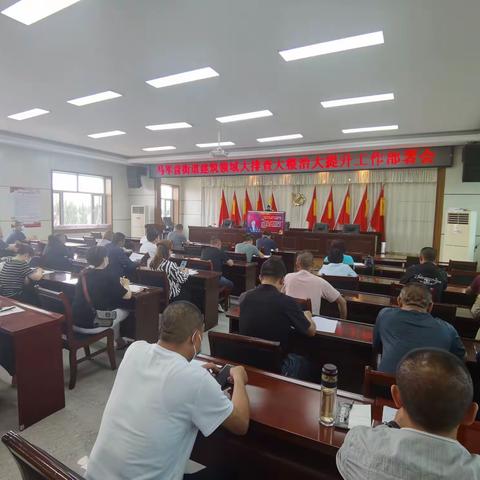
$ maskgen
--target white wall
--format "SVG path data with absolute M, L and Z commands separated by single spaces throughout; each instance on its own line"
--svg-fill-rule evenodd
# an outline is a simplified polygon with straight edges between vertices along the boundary
M 479 247 L 475 251 L 475 260 L 480 261 L 480 182 L 472 182 L 462 183 L 462 147 L 456 147 L 454 151 L 454 163 L 452 167 L 446 169 L 443 218 L 442 229 L 441 252 L 441 258 L 443 257 L 442 252 L 444 244 L 444 234 L 446 226 L 446 215 L 449 208 L 462 208 L 477 211 L 478 223 L 477 221 L 476 243 Z
M 113 229 L 130 234 L 130 218 L 126 172 L 126 166 L 120 164 L 91 159 L 70 154 L 62 154 L 7 145 L 0 145 L 0 224 L 6 236 L 10 230 L 11 218 L 14 214 L 9 192 L 9 187 L 24 187 L 41 189 L 41 227 L 26 229 L 27 237 L 35 236 L 40 239 L 46 239 L 52 230 L 51 179 L 51 170 L 59 170 L 108 176 L 112 177 L 113 215 Z
M 199 177 L 194 177 L 190 178 L 184 178 L 179 180 L 180 190 L 180 201 L 181 221 L 187 231 L 188 231 L 188 226 L 199 226 L 203 225 L 202 205 L 204 205 L 202 197 L 202 179 Z
M 129 188 L 128 191 L 129 209 L 131 205 L 142 206 L 148 206 L 148 217 L 146 223 L 154 223 L 155 192 L 154 185 L 154 179 L 142 175 L 141 179 L 142 183 L 142 187 L 138 188 Z M 129 211 L 129 218 L 130 216 L 130 209 Z

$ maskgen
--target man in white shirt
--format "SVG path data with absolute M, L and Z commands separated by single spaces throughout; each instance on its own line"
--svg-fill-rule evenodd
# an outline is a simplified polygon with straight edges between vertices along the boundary
M 298 271 L 294 273 L 290 273 L 285 276 L 283 289 L 286 294 L 295 298 L 310 299 L 312 304 L 312 312 L 315 316 L 320 314 L 321 300 L 326 299 L 329 303 L 336 302 L 338 306 L 341 319 L 347 319 L 347 304 L 345 300 L 337 290 L 326 281 L 318 276 L 311 273 L 313 267 L 314 259 L 312 252 L 303 252 L 297 256 L 296 265 Z
M 249 424 L 249 403 L 246 391 L 247 376 L 243 367 L 233 367 L 230 372 L 234 385 L 231 402 L 207 369 L 219 370 L 214 364 L 201 365 L 190 362 L 200 350 L 204 328 L 203 320 L 200 310 L 189 302 L 181 301 L 170 304 L 162 314 L 160 329 L 160 341 L 155 345 L 138 340 L 129 347 L 119 368 L 114 385 L 105 409 L 97 438 L 90 456 L 86 476 L 87 480 L 124 480 L 143 479 L 181 480 L 199 429 L 204 436 L 210 436 L 220 425 L 236 435 L 246 434 Z M 185 476 L 193 480 L 197 474 Z
M 357 273 L 348 265 L 343 263 L 343 253 L 340 249 L 336 248 L 331 248 L 328 257 L 329 263 L 323 265 L 319 271 L 320 275 L 332 276 L 336 276 L 357 277 Z
M 440 349 L 416 349 L 408 353 L 401 361 L 396 372 L 396 384 L 391 387 L 392 396 L 398 410 L 394 421 L 374 428 L 362 426 L 355 427 L 348 433 L 342 446 L 337 454 L 337 467 L 344 480 L 480 480 L 480 456 L 471 454 L 456 440 L 459 426 L 472 424 L 479 408 L 473 401 L 473 383 L 465 364 L 455 355 Z
M 111 243 L 111 240 L 112 242 L 114 232 L 110 230 L 111 231 L 108 231 L 104 232 L 102 239 L 98 240 L 97 242 L 97 246 L 105 246 Z
M 145 242 L 141 244 L 139 251 L 140 254 L 144 254 L 148 253 L 149 257 L 147 260 L 147 266 L 149 266 L 151 261 L 155 256 L 157 251 L 157 245 L 160 240 L 159 233 L 155 230 L 151 229 L 147 231 L 146 240 Z

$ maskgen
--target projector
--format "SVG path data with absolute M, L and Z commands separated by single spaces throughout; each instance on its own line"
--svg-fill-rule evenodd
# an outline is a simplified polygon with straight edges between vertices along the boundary
M 210 152 L 210 155 L 214 158 L 227 158 L 228 156 L 228 152 L 227 152 L 222 148 L 219 146 Z

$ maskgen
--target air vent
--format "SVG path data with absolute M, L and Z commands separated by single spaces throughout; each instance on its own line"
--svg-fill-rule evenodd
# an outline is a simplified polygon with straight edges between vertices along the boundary
M 468 225 L 469 223 L 469 214 L 467 213 L 448 213 L 448 217 L 447 222 L 449 224 L 455 224 Z
M 144 214 L 144 207 L 142 206 L 132 206 L 131 214 Z

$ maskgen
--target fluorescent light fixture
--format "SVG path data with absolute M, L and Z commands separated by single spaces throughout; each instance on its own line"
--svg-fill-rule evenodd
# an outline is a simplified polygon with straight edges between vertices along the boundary
M 197 147 L 202 148 L 213 148 L 219 146 L 223 147 L 226 146 L 234 146 L 235 144 L 234 142 L 228 141 L 224 141 L 222 142 L 218 142 L 202 143 L 196 144 Z
M 158 146 L 156 147 L 148 147 L 142 148 L 142 150 L 148 152 L 160 151 L 173 150 L 177 148 L 174 146 Z
M 267 110 L 262 110 L 260 111 L 250 112 L 248 113 L 238 114 L 220 117 L 217 117 L 216 120 L 221 123 L 227 123 L 246 120 L 259 118 L 271 116 L 273 115 L 271 111 Z
M 298 134 L 291 134 L 278 136 L 259 138 L 257 138 L 257 141 L 261 143 L 265 142 L 269 142 L 286 140 L 290 140 L 303 138 L 302 134 L 296 133 Z
M 343 128 L 342 133 L 346 134 L 351 133 L 357 133 L 368 132 L 379 131 L 396 130 L 399 128 L 398 125 L 387 125 L 385 126 L 364 127 L 358 128 L 344 129 Z
M 82 106 L 112 99 L 117 98 L 122 96 L 121 94 L 111 91 L 107 91 L 95 94 L 87 96 L 73 99 L 66 102 L 78 106 Z
M 30 110 L 29 110 L 15 114 L 9 116 L 7 117 L 16 120 L 23 120 L 50 113 L 49 111 L 39 108 L 35 108 Z
M 108 137 L 122 135 L 126 134 L 126 132 L 118 130 L 112 130 L 114 131 L 109 131 L 91 134 L 88 135 L 88 137 L 95 139 L 105 138 Z
M 167 76 L 147 81 L 145 82 L 156 88 L 160 88 L 178 84 L 181 84 L 190 82 L 214 77 L 219 76 L 217 72 L 210 67 L 207 67 L 198 69 L 177 74 Z
M 322 55 L 376 45 L 384 43 L 383 30 L 371 33 L 365 34 L 329 41 L 281 51 L 279 53 L 285 61 L 291 61 Z
M 153 125 L 148 125 L 144 128 L 154 131 L 163 130 L 182 129 L 185 128 L 190 128 L 193 126 L 192 125 L 186 122 L 175 122 L 177 123 L 172 123 Z
M 4 10 L 1 13 L 13 19 L 26 25 L 30 25 L 70 6 L 78 2 L 80 0 L 20 0 Z
M 381 94 L 341 99 L 336 100 L 322 101 L 321 104 L 324 108 L 340 107 L 343 106 L 370 103 L 392 100 L 394 100 L 394 93 L 388 93 L 386 94 Z

